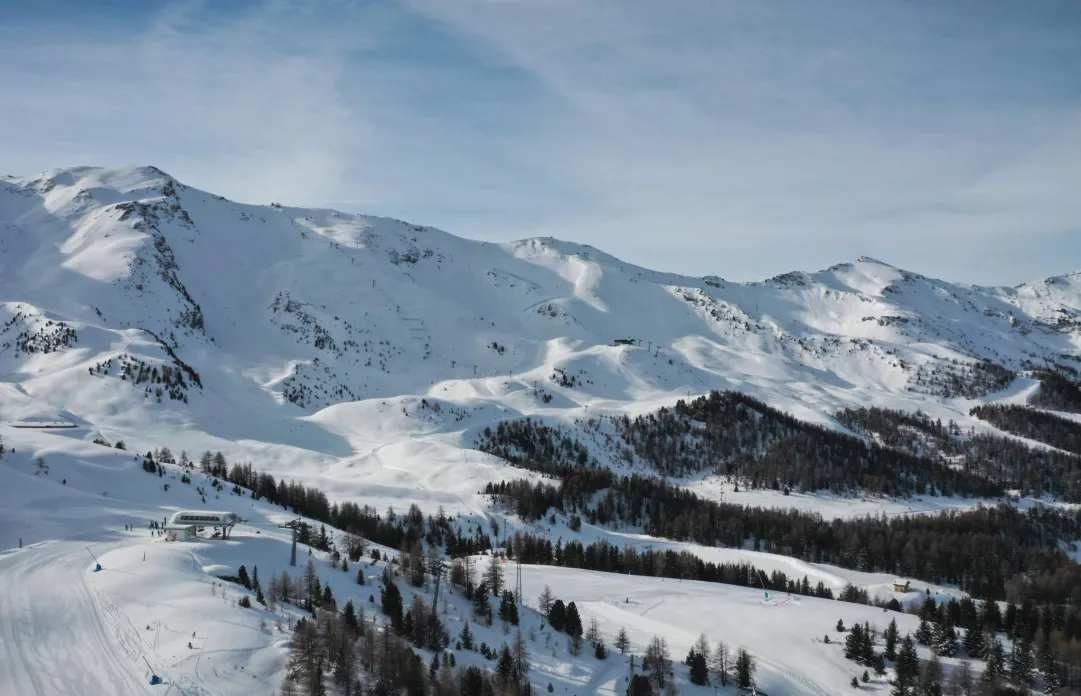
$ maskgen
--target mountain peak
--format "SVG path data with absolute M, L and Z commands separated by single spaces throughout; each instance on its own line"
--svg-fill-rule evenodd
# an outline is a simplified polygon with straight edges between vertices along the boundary
M 864 255 L 862 255 L 857 258 L 856 262 L 858 263 L 871 264 L 893 269 L 896 269 L 896 267 L 892 265 L 876 259 L 872 257 Z

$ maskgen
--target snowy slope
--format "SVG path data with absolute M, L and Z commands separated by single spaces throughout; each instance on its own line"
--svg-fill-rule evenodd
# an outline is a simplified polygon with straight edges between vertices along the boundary
M 299 617 L 294 609 L 241 608 L 235 603 L 248 592 L 214 576 L 235 574 L 241 564 L 258 569 L 264 583 L 289 568 L 289 539 L 275 524 L 293 518 L 282 509 L 226 493 L 213 494 L 206 506 L 236 512 L 246 519 L 227 540 L 168 543 L 151 535 L 146 525 L 176 509 L 203 507 L 194 488 L 208 488 L 206 477 L 195 471 L 191 485 L 180 483 L 178 469 L 169 465 L 163 478 L 142 472 L 137 456 L 46 431 L 17 431 L 0 463 L 0 549 L 0 619 L 0 694 L 158 694 L 175 693 L 225 696 L 272 693 L 283 677 L 291 623 Z M 758 684 L 770 693 L 817 696 L 836 695 L 861 668 L 843 658 L 839 644 L 823 644 L 839 617 L 847 623 L 864 620 L 883 628 L 886 618 L 878 608 L 806 597 L 778 597 L 766 602 L 758 589 L 607 574 L 561 568 L 527 566 L 522 568 L 525 604 L 533 607 L 545 584 L 560 598 L 578 603 L 584 622 L 595 616 L 609 643 L 619 627 L 625 627 L 638 654 L 655 634 L 666 638 L 677 661 L 701 632 L 752 651 L 759 661 Z M 541 694 L 550 682 L 557 694 L 623 694 L 626 690 L 627 661 L 616 654 L 597 662 L 587 649 L 577 658 L 568 653 L 565 635 L 552 633 L 534 612 L 523 611 L 522 631 L 533 657 L 532 683 Z M 847 571 L 769 554 L 680 545 L 713 560 L 745 560 L 763 569 L 806 574 L 837 589 L 849 582 L 875 593 L 884 592 L 892 576 Z M 318 574 L 341 604 L 350 599 L 370 614 L 379 612 L 368 600 L 386 563 L 362 561 L 346 572 L 333 568 L 321 552 L 314 553 Z M 471 616 L 466 598 L 444 591 L 449 610 L 442 617 L 453 636 Z M 472 622 L 477 639 L 495 648 L 512 639 L 497 622 L 488 628 Z M 925 588 L 942 597 L 961 594 L 953 590 L 921 584 L 900 601 L 919 601 Z M 681 693 L 705 696 L 714 689 L 690 686 L 683 666 L 676 669 Z M 49 473 L 38 473 L 31 452 L 46 452 Z M 477 653 L 457 651 L 461 664 L 485 663 Z M 914 630 L 916 618 L 893 613 L 903 630 Z M 407 599 L 415 591 L 431 602 L 431 589 L 415 590 L 398 581 Z M 866 688 L 885 693 L 889 686 L 878 677 Z M 357 569 L 362 567 L 369 583 L 359 587 L 354 580 Z M 50 539 L 18 547 L 18 541 L 38 536 Z M 663 542 L 624 535 L 627 543 Z M 165 683 L 150 687 L 150 675 L 158 675 Z M 300 563 L 305 564 L 309 552 L 301 548 Z M 95 558 L 103 569 L 94 573 Z
M 381 507 L 414 495 L 427 510 L 441 505 L 475 511 L 477 486 L 498 475 L 499 464 L 462 449 L 463 434 L 500 419 L 528 414 L 569 421 L 593 413 L 638 413 L 716 388 L 737 388 L 804 419 L 831 425 L 830 414 L 843 406 L 871 404 L 908 408 L 986 428 L 966 415 L 974 401 L 1020 398 L 1032 380 L 974 388 L 968 396 L 936 393 L 932 375 L 963 372 L 980 359 L 1011 369 L 1078 359 L 1081 349 L 1081 275 L 1076 273 L 1014 288 L 971 287 L 930 279 L 865 258 L 812 274 L 797 272 L 749 285 L 656 272 L 630 265 L 590 247 L 545 238 L 493 245 L 394 220 L 278 206 L 241 205 L 183 185 L 153 167 L 70 168 L 33 177 L 0 179 L 0 423 L 65 420 L 77 423 L 83 438 L 123 439 L 134 449 L 223 450 L 230 460 L 253 460 L 261 470 L 289 474 Z M 615 339 L 635 339 L 635 345 L 611 345 Z
M 587 526 L 575 535 L 560 521 L 545 530 L 502 517 L 479 493 L 486 483 L 530 475 L 469 447 L 484 426 L 525 415 L 558 421 L 585 441 L 603 442 L 607 427 L 594 414 L 640 414 L 716 388 L 736 388 L 807 420 L 830 425 L 837 408 L 869 404 L 914 409 L 984 429 L 966 413 L 978 401 L 1024 401 L 1036 383 L 1025 376 L 947 396 L 933 386 L 935 374 L 968 374 L 981 359 L 1015 372 L 1081 356 L 1081 275 L 1076 273 L 1014 288 L 976 288 L 930 279 L 869 259 L 748 284 L 660 273 L 624 263 L 595 249 L 547 238 L 491 245 L 394 220 L 278 206 L 244 206 L 186 186 L 152 167 L 72 168 L 32 177 L 0 179 L 0 437 L 9 451 L 0 460 L 0 586 L 13 589 L 0 599 L 0 693 L 156 693 L 146 684 L 151 669 L 190 694 L 269 693 L 281 678 L 287 637 L 275 628 L 280 617 L 236 607 L 237 588 L 218 586 L 212 575 L 258 564 L 265 578 L 285 568 L 288 538 L 273 526 L 290 518 L 283 510 L 223 494 L 214 502 L 252 521 L 229 542 L 162 545 L 149 536 L 145 524 L 179 508 L 204 506 L 192 486 L 141 472 L 140 458 L 105 445 L 124 440 L 132 452 L 222 450 L 230 461 L 251 461 L 258 470 L 320 487 L 334 499 L 400 510 L 415 502 L 428 513 L 441 507 L 467 525 L 490 520 L 554 536 L 686 548 L 704 557 L 815 577 L 836 590 L 851 582 L 881 597 L 891 579 L 737 549 L 708 549 Z M 667 636 L 678 660 L 700 630 L 755 651 L 762 664 L 761 684 L 771 694 L 841 694 L 854 672 L 837 647 L 816 642 L 842 614 L 845 621 L 882 619 L 877 609 L 805 598 L 777 607 L 747 589 L 531 567 L 524 572 L 527 600 L 547 582 L 564 599 L 575 600 L 609 632 L 625 625 L 639 649 L 654 634 Z M 537 636 L 534 684 L 570 694 L 624 693 L 625 662 L 573 658 Z M 704 495 L 759 505 L 792 505 L 833 515 L 931 510 L 972 501 L 842 501 L 727 490 L 724 483 L 707 479 L 687 484 Z M 332 582 L 336 597 L 365 601 L 369 592 L 341 573 Z M 625 465 L 598 445 L 596 456 L 615 468 Z M 483 635 L 494 646 L 506 639 L 495 627 Z M 89 546 L 106 568 L 93 574 Z

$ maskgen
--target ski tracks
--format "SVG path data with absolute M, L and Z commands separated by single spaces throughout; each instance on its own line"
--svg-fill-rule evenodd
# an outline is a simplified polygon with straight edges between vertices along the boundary
M 5 591 L 0 594 L 0 648 L 8 669 L 0 675 L 0 693 L 43 696 L 102 694 L 129 696 L 153 693 L 138 664 L 140 638 L 123 628 L 116 606 L 101 604 L 90 586 L 82 546 L 58 541 L 0 559 L 0 585 Z

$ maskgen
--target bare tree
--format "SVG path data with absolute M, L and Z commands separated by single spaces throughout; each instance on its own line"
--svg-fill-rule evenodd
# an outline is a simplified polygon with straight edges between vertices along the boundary
M 500 557 L 494 554 L 490 558 L 489 564 L 485 571 L 485 582 L 492 596 L 500 597 L 503 587 L 503 570 Z
M 713 652 L 712 663 L 712 667 L 719 679 L 722 686 L 726 686 L 730 667 L 730 658 L 728 646 L 722 641 L 719 640 Z
M 585 639 L 592 644 L 595 645 L 603 641 L 603 637 L 601 631 L 600 631 L 598 622 L 595 616 L 590 618 L 589 625 L 585 635 Z
M 545 617 L 547 617 L 555 598 L 554 597 L 550 587 L 547 583 L 538 599 L 538 604 L 541 611 Z
M 672 668 L 668 646 L 664 638 L 654 636 L 649 645 L 643 658 L 643 669 L 649 672 L 651 680 L 655 682 L 658 688 L 663 688 L 667 678 L 672 675 Z
M 631 644 L 627 633 L 625 627 L 621 627 L 617 633 L 614 644 L 617 649 L 619 649 L 621 654 L 625 654 L 627 650 L 631 647 Z

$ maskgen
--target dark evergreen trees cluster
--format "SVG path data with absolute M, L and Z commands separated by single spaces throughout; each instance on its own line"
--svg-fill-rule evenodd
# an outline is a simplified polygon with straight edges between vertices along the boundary
M 874 435 L 889 447 L 927 455 L 941 462 L 958 462 L 966 473 L 991 483 L 998 490 L 1019 490 L 1024 494 L 1038 495 L 1049 494 L 1071 502 L 1081 501 L 1081 456 L 1029 446 L 1012 438 L 983 433 L 962 432 L 952 420 L 946 427 L 921 413 L 913 413 L 877 408 L 862 408 L 843 410 L 835 416 L 839 422 L 854 431 Z M 1077 446 L 1077 424 L 1069 423 L 1063 428 L 1056 428 L 1054 416 L 1018 407 L 989 406 L 973 409 L 973 415 L 985 414 L 995 425 L 1015 434 Z
M 623 416 L 610 421 L 621 440 L 620 456 L 628 460 L 630 451 L 661 474 L 674 477 L 707 470 L 734 477 L 752 487 L 799 490 L 829 490 L 840 493 L 867 492 L 888 495 L 935 494 L 985 496 L 1000 495 L 1001 488 L 983 478 L 949 467 L 939 460 L 865 442 L 858 438 L 801 421 L 738 392 L 715 392 L 691 401 L 679 401 L 676 406 L 633 419 Z M 527 469 L 564 477 L 571 471 L 587 476 L 603 476 L 587 447 L 559 428 L 529 419 L 502 422 L 493 430 L 487 427 L 478 437 L 476 447 Z
M 26 320 L 33 318 L 19 311 L 10 320 L 0 327 L 0 337 L 19 322 L 28 327 L 13 338 L 13 340 L 5 341 L 0 347 L 6 349 L 14 345 L 16 355 L 22 354 L 31 355 L 38 353 L 47 354 L 71 347 L 77 342 L 77 334 L 75 329 L 62 321 L 47 320 L 32 327 Z
M 1040 386 L 1030 402 L 1033 406 L 1052 410 L 1081 413 L 1081 387 L 1076 380 L 1077 372 L 1073 371 L 1073 379 L 1063 371 L 1042 369 L 1035 372 L 1040 382 Z
M 792 510 L 755 508 L 703 500 L 690 491 L 655 479 L 636 475 L 612 481 L 605 490 L 591 492 L 596 505 L 585 512 L 593 524 L 621 523 L 643 527 L 652 536 L 739 548 L 750 541 L 756 549 L 864 571 L 895 573 L 932 582 L 956 584 L 976 597 L 1081 604 L 1081 567 L 1058 547 L 1081 537 L 1081 513 L 1040 506 L 1023 511 L 1005 504 L 929 515 L 824 520 L 820 515 Z M 620 560 L 632 551 L 605 547 L 602 541 L 584 548 L 571 541 L 561 553 L 566 560 L 556 562 L 617 572 L 637 565 Z M 549 540 L 540 539 L 524 544 L 527 556 L 547 561 L 557 556 Z M 692 555 L 684 564 L 690 577 L 709 579 L 726 576 L 726 571 L 708 572 L 706 564 L 699 570 Z M 584 489 L 574 489 L 571 505 L 564 499 L 563 508 L 571 509 L 584 494 Z M 535 485 L 502 487 L 508 496 L 516 490 L 534 492 Z M 540 498 L 552 500 L 559 494 L 546 489 Z M 598 559 L 588 557 L 591 548 Z
M 167 364 L 153 364 L 125 353 L 88 368 L 89 375 L 112 375 L 115 367 L 121 380 L 137 385 L 145 385 L 144 390 L 145 395 L 154 397 L 160 402 L 163 396 L 167 395 L 170 399 L 187 403 L 187 391 L 189 387 L 189 381 L 185 379 L 185 372 L 179 367 Z
M 874 633 L 868 624 L 862 624 L 856 623 L 851 626 L 846 637 L 844 645 L 844 654 L 847 659 L 852 660 L 861 665 L 870 667 L 874 665 L 876 660 L 876 653 L 874 649 L 875 637 Z
M 1038 441 L 1081 456 L 1081 423 L 1026 406 L 989 404 L 975 407 L 971 410 L 970 414 L 990 423 L 999 429 L 1019 436 Z

